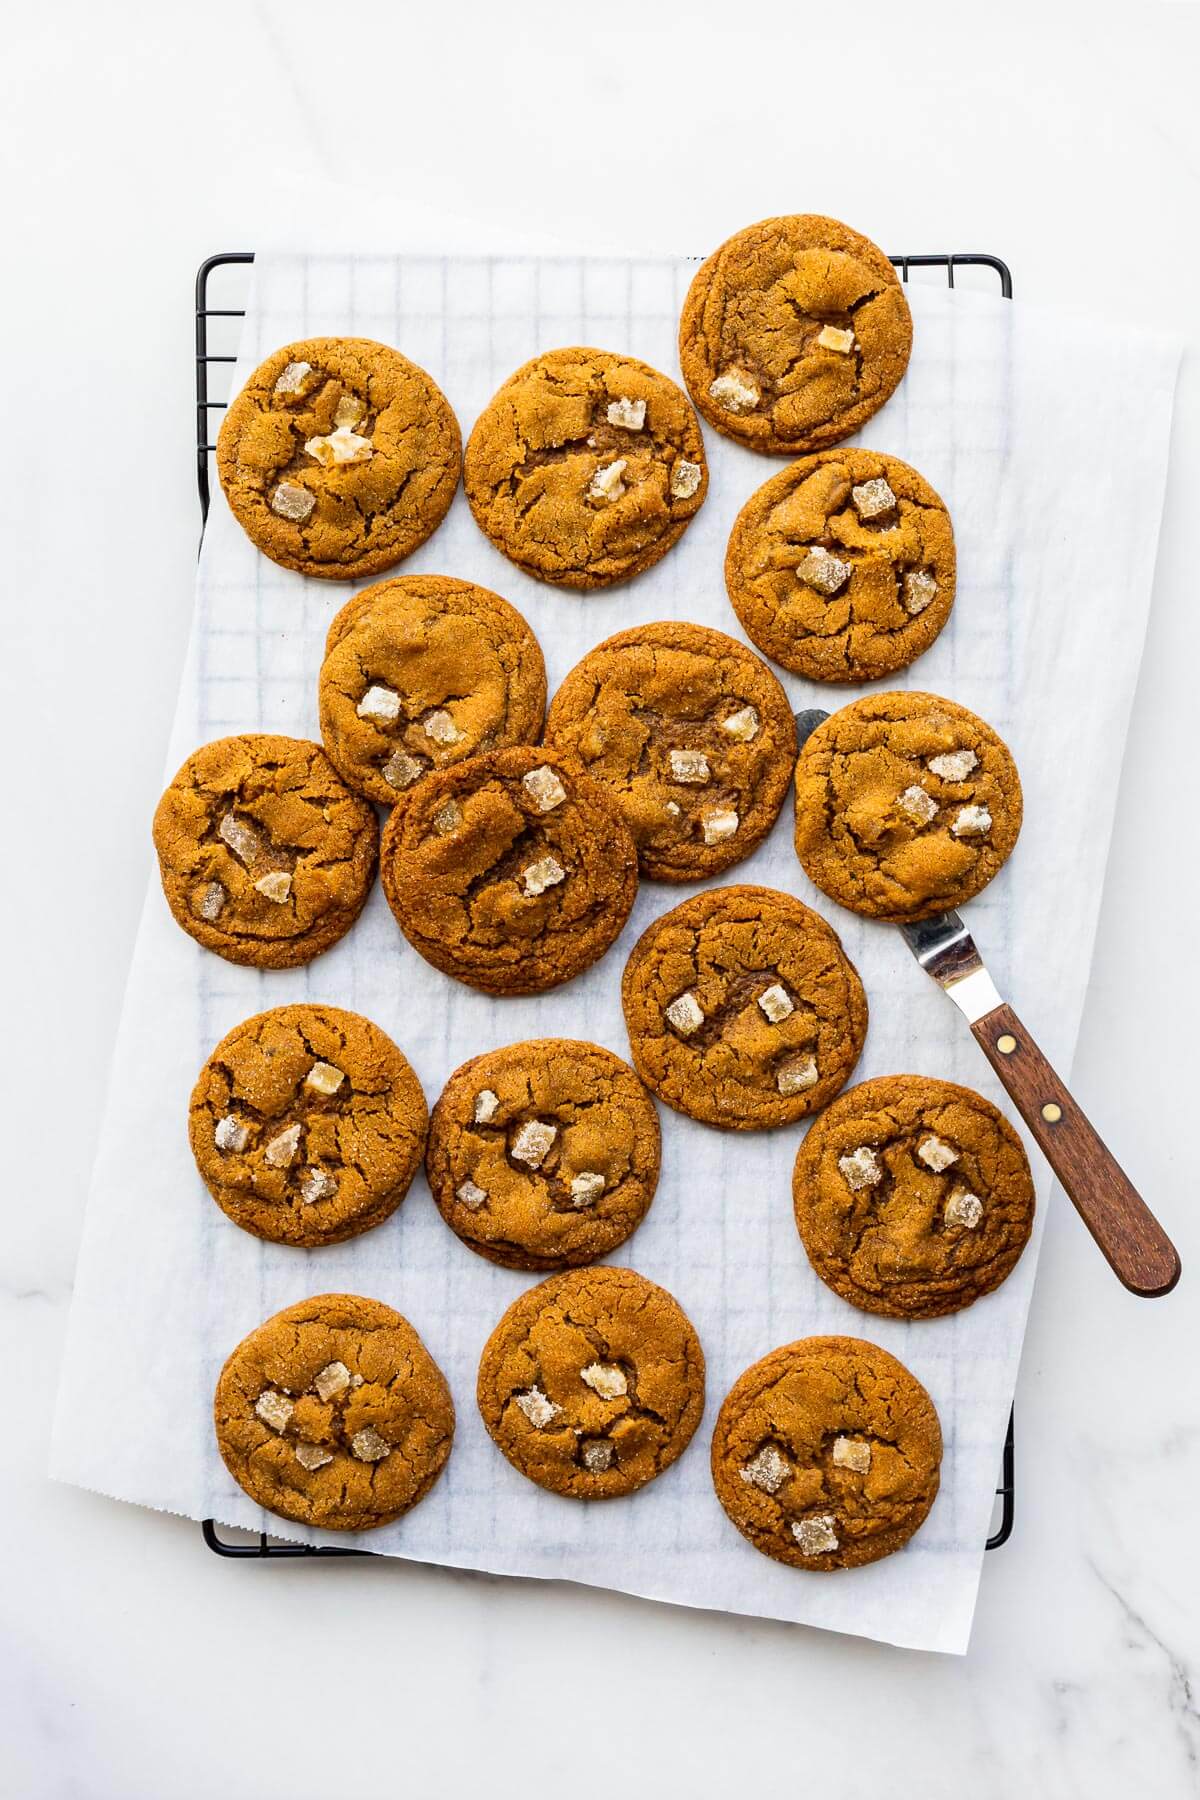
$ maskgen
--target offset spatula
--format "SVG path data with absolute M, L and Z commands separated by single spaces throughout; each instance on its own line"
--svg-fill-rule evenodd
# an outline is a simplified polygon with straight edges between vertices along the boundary
M 1164 1296 L 1176 1285 L 1182 1269 L 1176 1249 L 1010 1006 L 1002 1000 L 958 911 L 951 911 L 898 927 L 919 964 L 946 992 L 965 1016 L 975 1037 L 1114 1273 L 1129 1291 L 1144 1297 Z M 829 714 L 819 708 L 796 715 L 800 747 Z

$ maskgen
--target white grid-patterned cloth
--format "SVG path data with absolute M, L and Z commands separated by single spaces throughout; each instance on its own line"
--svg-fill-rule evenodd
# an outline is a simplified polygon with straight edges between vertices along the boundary
M 235 1487 L 216 1453 L 209 1416 L 220 1363 L 245 1333 L 277 1309 L 316 1291 L 353 1290 L 389 1301 L 413 1321 L 450 1380 L 458 1411 L 457 1441 L 444 1478 L 407 1519 L 354 1541 L 383 1553 L 510 1573 L 571 1578 L 671 1600 L 804 1621 L 923 1647 L 961 1651 L 967 1639 L 1040 1235 L 1000 1292 L 953 1319 L 909 1324 L 857 1314 L 812 1275 L 793 1225 L 789 1179 L 800 1131 L 725 1135 L 663 1110 L 663 1178 L 645 1225 L 613 1256 L 669 1288 L 696 1323 L 708 1360 L 709 1407 L 690 1450 L 634 1499 L 586 1505 L 548 1495 L 521 1478 L 490 1444 L 474 1406 L 475 1367 L 488 1332 L 529 1278 L 482 1262 L 447 1231 L 420 1176 L 396 1216 L 359 1240 L 309 1253 L 262 1243 L 235 1228 L 209 1200 L 189 1156 L 184 1115 L 192 1082 L 214 1042 L 240 1020 L 268 1006 L 312 998 L 373 1017 L 409 1055 L 432 1103 L 453 1067 L 485 1046 L 546 1035 L 590 1038 L 627 1057 L 618 978 L 638 933 L 693 889 L 644 883 L 626 932 L 597 968 L 549 996 L 495 1001 L 434 972 L 401 938 L 378 888 L 348 938 L 304 970 L 265 974 L 221 962 L 178 931 L 152 879 L 134 960 L 90 1206 L 55 1439 L 54 1472 L 129 1500 L 317 1542 L 347 1539 L 273 1521 Z M 996 298 L 915 289 L 916 346 L 908 378 L 862 440 L 912 461 L 949 502 L 959 546 L 959 594 L 952 620 L 932 650 L 893 684 L 952 696 L 989 720 L 1014 749 L 1026 789 L 1026 829 L 1011 863 L 968 914 L 991 970 L 1063 1069 L 1069 1065 L 1082 1008 L 1128 711 L 1144 628 L 1161 502 L 1175 353 L 1151 339 L 1119 343 L 1076 321 L 1069 330 Z M 906 1551 L 871 1568 L 824 1577 L 782 1568 L 755 1552 L 724 1518 L 708 1479 L 708 1435 L 723 1393 L 747 1365 L 779 1344 L 817 1332 L 866 1336 L 897 1354 L 932 1391 L 946 1434 L 942 1492 L 927 1523 Z M 235 387 L 264 355 L 290 339 L 357 334 L 396 344 L 437 378 L 466 430 L 502 379 L 539 349 L 595 343 L 677 373 L 675 326 L 693 266 L 684 261 L 272 257 L 258 262 Z M 169 774 L 198 743 L 228 733 L 262 729 L 316 738 L 316 681 L 327 623 L 351 590 L 288 573 L 255 552 L 216 493 L 202 555 L 195 622 L 168 762 Z M 779 467 L 707 433 L 711 494 L 677 548 L 632 585 L 582 597 L 532 582 L 478 533 L 461 492 L 439 532 L 399 572 L 441 572 L 480 581 L 514 601 L 539 635 L 552 687 L 603 636 L 644 620 L 686 618 L 742 636 L 723 589 L 723 550 L 736 510 Z M 1004 1102 L 963 1022 L 913 964 L 897 932 L 841 913 L 813 890 L 794 859 L 788 807 L 768 841 L 726 878 L 787 888 L 831 918 L 867 987 L 872 1023 L 857 1077 L 912 1070 L 963 1081 Z M 852 697 L 782 676 L 797 708 Z

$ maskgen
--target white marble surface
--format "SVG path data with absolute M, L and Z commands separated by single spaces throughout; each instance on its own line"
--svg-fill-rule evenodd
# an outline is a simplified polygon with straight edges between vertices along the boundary
M 243 1568 L 207 1557 L 192 1526 L 51 1485 L 43 1476 L 49 1411 L 112 1033 L 150 854 L 146 833 L 182 657 L 193 573 L 189 284 L 202 254 L 238 244 L 422 228 L 431 239 L 483 217 L 491 243 L 552 231 L 598 246 L 692 247 L 770 211 L 817 207 L 856 221 L 894 247 L 977 244 L 1007 257 L 1023 298 L 1077 298 L 1108 315 L 1198 330 L 1200 143 L 1192 92 L 1200 23 L 1194 7 L 944 9 L 754 10 L 755 35 L 705 0 L 568 24 L 564 7 L 355 8 L 353 35 L 335 8 L 294 4 L 161 10 L 47 4 L 7 16 L 0 89 L 7 260 L 1 502 L 7 596 L 0 710 L 7 769 L 3 1063 L 7 1219 L 0 1275 L 4 1577 L 0 1589 L 0 1796 L 111 1800 L 322 1796 L 354 1784 L 439 1795 L 728 1791 L 755 1781 L 838 1794 L 1180 1796 L 1195 1792 L 1200 1753 L 1195 1502 L 1200 1450 L 1191 1280 L 1165 1303 L 1135 1303 L 1116 1286 L 1066 1206 L 1050 1218 L 1019 1394 L 1020 1510 L 1013 1542 L 988 1560 L 972 1649 L 964 1661 L 911 1655 L 784 1626 L 702 1616 L 589 1592 L 375 1563 Z M 1200 851 L 1180 806 L 1200 639 L 1193 570 L 1200 554 L 1200 387 L 1193 354 L 1183 372 L 1157 585 L 1075 1085 L 1194 1261 L 1195 975 L 1190 943 Z M 96 1394 L 117 1430 L 136 1429 L 114 1394 Z M 1163 917 L 1149 886 L 1179 902 Z

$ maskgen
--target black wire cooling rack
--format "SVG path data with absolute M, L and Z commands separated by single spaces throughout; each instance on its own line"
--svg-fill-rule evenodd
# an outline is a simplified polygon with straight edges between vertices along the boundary
M 226 252 L 208 257 L 197 271 L 195 297 L 196 472 L 202 519 L 207 520 L 210 498 L 210 457 L 216 446 L 210 439 L 210 414 L 224 410 L 228 399 L 211 397 L 209 370 L 236 363 L 234 328 L 225 328 L 226 349 L 215 354 L 210 348 L 211 320 L 241 320 L 244 306 L 209 306 L 210 284 L 215 272 L 253 263 L 252 252 Z M 217 1523 L 211 1519 L 201 1522 L 204 1542 L 214 1554 L 230 1559 L 369 1556 L 373 1553 L 335 1545 L 314 1546 L 272 1539 L 267 1533 L 238 1532 L 236 1537 L 223 1537 Z M 939 269 L 945 272 L 949 286 L 954 289 L 956 270 L 980 268 L 993 272 L 1003 297 L 1012 298 L 1012 277 L 1005 262 L 987 253 L 943 253 L 890 256 L 905 283 L 914 269 Z M 985 1547 L 992 1551 L 1006 1543 L 1013 1530 L 1015 1510 L 1014 1416 L 1010 1412 L 993 1515 L 994 1525 Z

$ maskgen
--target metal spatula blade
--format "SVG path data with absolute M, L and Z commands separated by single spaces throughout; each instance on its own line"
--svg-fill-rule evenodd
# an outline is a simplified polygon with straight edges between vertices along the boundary
M 1168 1294 L 1180 1279 L 1181 1263 L 1175 1247 L 1010 1006 L 1003 1001 L 959 912 L 950 910 L 918 921 L 897 923 L 919 966 L 941 986 L 965 1016 L 976 1039 L 1114 1273 L 1131 1292 L 1144 1298 Z M 830 715 L 819 708 L 796 714 L 799 748 Z

